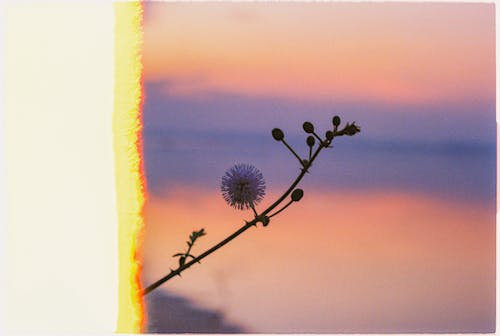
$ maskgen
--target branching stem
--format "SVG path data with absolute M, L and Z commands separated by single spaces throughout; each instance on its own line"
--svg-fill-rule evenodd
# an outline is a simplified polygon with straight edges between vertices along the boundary
M 302 165 L 302 160 L 299 156 L 284 139 L 281 140 L 283 143 L 292 153 L 299 161 Z
M 255 219 L 250 222 L 248 222 L 242 227 L 238 230 L 219 243 L 190 261 L 175 270 L 171 270 L 171 272 L 162 278 L 158 280 L 143 290 L 143 295 L 146 295 L 176 275 L 180 275 L 180 273 L 190 267 L 195 263 L 200 262 L 204 258 L 217 250 L 222 247 L 257 223 L 257 219 Z
M 197 257 L 173 270 L 168 274 L 147 287 L 143 291 L 143 295 L 146 295 L 161 285 L 175 276 L 180 276 L 180 273 L 192 266 L 193 264 L 198 263 L 203 259 L 228 243 L 259 222 L 269 213 L 282 203 L 290 194 L 300 182 L 307 172 L 311 165 L 323 148 L 326 148 L 331 142 L 331 140 L 323 142 L 320 138 L 320 143 L 312 156 L 308 162 L 304 163 L 288 144 L 283 139 L 282 141 L 285 145 L 299 160 L 302 166 L 300 173 L 290 186 L 283 194 L 280 198 L 279 198 L 259 215 L 253 206 L 251 207 L 254 213 L 255 217 L 252 221 L 248 222 L 235 232 Z M 269 217 L 275 216 L 289 206 L 293 202 L 289 202 L 281 209 Z
M 270 215 L 269 214 L 269 218 L 271 218 L 276 215 L 283 211 L 295 201 L 291 200 L 288 203 L 279 210 L 274 213 Z

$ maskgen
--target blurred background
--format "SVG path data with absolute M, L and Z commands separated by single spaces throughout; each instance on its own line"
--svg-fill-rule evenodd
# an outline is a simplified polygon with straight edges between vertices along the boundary
M 363 131 L 354 137 L 336 138 L 331 149 L 323 152 L 301 184 L 306 196 L 270 222 L 270 226 L 253 229 L 146 297 L 149 332 L 310 332 L 493 332 L 495 328 L 495 239 L 496 183 L 495 64 L 495 15 L 494 4 L 432 3 L 144 3 L 144 151 L 147 182 L 146 223 L 143 247 L 143 286 L 147 286 L 178 265 L 171 255 L 183 251 L 190 232 L 204 227 L 208 234 L 199 240 L 192 252 L 196 255 L 227 236 L 253 217 L 251 211 L 238 211 L 228 206 L 220 194 L 221 177 L 234 163 L 250 163 L 262 171 L 268 192 L 257 209 L 263 209 L 279 197 L 301 171 L 295 158 L 270 135 L 274 126 L 282 129 L 288 142 L 303 156 L 308 155 L 302 123 L 311 120 L 321 135 L 332 127 L 332 116 L 340 115 L 342 123 L 356 121 Z

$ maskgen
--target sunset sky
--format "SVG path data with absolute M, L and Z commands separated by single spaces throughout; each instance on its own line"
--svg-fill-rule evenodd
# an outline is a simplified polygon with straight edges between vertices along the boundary
M 302 123 L 311 120 L 321 134 L 332 127 L 330 118 L 337 113 L 345 121 L 357 121 L 363 131 L 355 137 L 335 139 L 333 149 L 323 152 L 302 183 L 305 199 L 274 219 L 269 227 L 253 229 L 161 289 L 183 295 L 206 308 L 222 310 L 230 320 L 253 332 L 493 332 L 495 324 L 495 160 L 496 142 L 495 109 L 495 10 L 493 4 L 439 3 L 157 3 L 145 3 L 144 28 L 144 151 L 147 182 L 146 223 L 144 246 L 144 281 L 147 286 L 177 264 L 170 256 L 182 250 L 190 231 L 204 227 L 208 234 L 193 251 L 196 255 L 238 229 L 252 214 L 227 207 L 219 191 L 222 174 L 236 162 L 251 163 L 262 171 L 269 191 L 259 208 L 263 209 L 284 191 L 300 170 L 296 161 L 284 147 L 272 139 L 270 130 L 280 126 L 292 146 L 303 156 L 307 153 Z

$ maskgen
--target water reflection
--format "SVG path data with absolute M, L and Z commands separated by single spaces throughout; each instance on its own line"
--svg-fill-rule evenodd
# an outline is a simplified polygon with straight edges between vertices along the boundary
M 206 307 L 226 311 L 229 319 L 239 322 L 255 332 L 493 332 L 495 324 L 495 211 L 480 203 L 462 203 L 424 195 L 395 192 L 327 193 L 307 190 L 303 201 L 276 217 L 267 228 L 257 227 L 186 272 L 181 279 L 175 279 L 163 287 L 183 295 Z M 217 192 L 198 189 L 179 188 L 170 192 L 170 198 L 149 197 L 146 209 L 147 228 L 144 245 L 144 276 L 146 282 L 158 278 L 176 263 L 170 256 L 184 247 L 185 240 L 190 231 L 204 226 L 208 233 L 196 248 L 195 254 L 217 242 L 240 226 L 252 215 L 229 208 Z M 271 201 L 275 195 L 267 195 L 266 200 Z M 221 286 L 221 272 L 224 282 Z

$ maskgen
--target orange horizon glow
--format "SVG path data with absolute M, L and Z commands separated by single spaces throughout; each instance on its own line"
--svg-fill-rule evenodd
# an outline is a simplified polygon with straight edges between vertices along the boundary
M 196 4 L 163 4 L 152 8 L 151 18 L 147 23 L 148 34 L 145 41 L 145 80 L 168 80 L 170 94 L 193 95 L 216 91 L 261 96 L 273 96 L 308 99 L 359 99 L 379 101 L 414 102 L 461 99 L 491 99 L 495 93 L 495 77 L 494 12 L 489 4 L 468 4 L 448 6 L 444 4 L 298 4 Z

